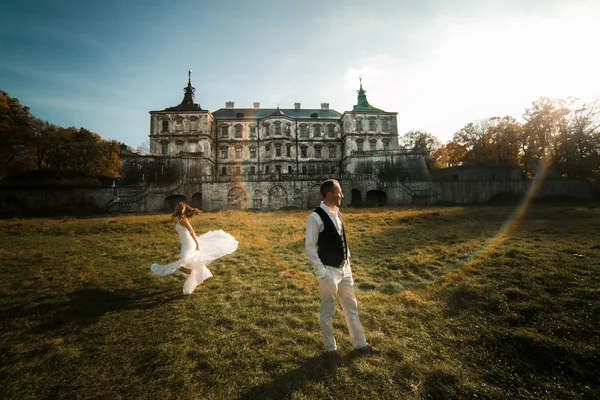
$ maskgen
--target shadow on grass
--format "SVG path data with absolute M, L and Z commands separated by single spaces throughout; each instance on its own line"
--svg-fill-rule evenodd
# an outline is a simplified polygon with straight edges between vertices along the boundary
M 308 359 L 299 367 L 283 374 L 277 377 L 272 381 L 255 387 L 238 397 L 238 400 L 250 400 L 259 399 L 263 400 L 274 399 L 291 399 L 293 393 L 303 388 L 308 382 L 324 382 L 328 381 L 328 376 L 336 371 L 337 368 L 351 364 L 356 358 L 366 356 L 354 351 L 335 361 L 329 360 L 324 354 Z
M 36 319 L 41 320 L 40 324 L 30 329 L 29 333 L 72 333 L 85 328 L 95 323 L 104 315 L 108 313 L 136 309 L 149 309 L 182 297 L 178 295 L 169 296 L 169 292 L 143 291 L 136 289 L 129 289 L 109 290 L 96 288 L 78 290 L 68 294 L 66 300 L 59 302 L 45 302 L 32 307 L 16 307 L 0 310 L 0 320 L 4 321 L 19 318 Z

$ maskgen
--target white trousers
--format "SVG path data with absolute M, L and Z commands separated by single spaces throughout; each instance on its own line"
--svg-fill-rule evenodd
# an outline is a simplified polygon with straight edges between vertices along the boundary
M 357 301 L 354 292 L 354 283 L 349 262 L 346 262 L 343 268 L 338 268 L 326 266 L 327 272 L 324 278 L 319 279 L 319 293 L 321 302 L 320 311 L 320 325 L 325 346 L 327 352 L 337 350 L 332 321 L 335 313 L 336 299 L 339 299 L 346 321 L 352 342 L 355 349 L 363 348 L 367 345 L 363 328 L 359 320 L 357 308 Z

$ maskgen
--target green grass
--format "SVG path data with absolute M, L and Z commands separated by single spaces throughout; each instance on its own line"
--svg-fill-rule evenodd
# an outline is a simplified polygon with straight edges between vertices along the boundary
M 233 211 L 201 214 L 192 221 L 198 233 L 222 227 L 241 241 L 238 251 L 210 265 L 214 276 L 188 297 L 181 294 L 183 278 L 151 276 L 149 264 L 171 262 L 180 251 L 173 223 L 166 215 L 135 215 L 94 218 L 0 220 L 0 399 L 77 398 L 138 399 L 449 399 L 453 398 L 528 399 L 592 399 L 600 396 L 600 206 L 534 205 L 506 236 L 498 235 L 515 210 L 510 207 L 404 208 L 345 210 L 360 316 L 369 341 L 382 349 L 382 355 L 357 357 L 353 352 L 341 312 L 333 320 L 343 360 L 334 364 L 322 357 L 317 283 L 304 253 L 304 228 L 307 211 L 283 211 L 268 213 Z

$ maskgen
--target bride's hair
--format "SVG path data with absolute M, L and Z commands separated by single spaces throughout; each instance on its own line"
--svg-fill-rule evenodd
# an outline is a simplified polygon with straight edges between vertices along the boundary
M 179 221 L 185 218 L 190 219 L 195 215 L 201 214 L 201 210 L 190 206 L 183 202 L 177 203 L 177 205 L 171 217 Z

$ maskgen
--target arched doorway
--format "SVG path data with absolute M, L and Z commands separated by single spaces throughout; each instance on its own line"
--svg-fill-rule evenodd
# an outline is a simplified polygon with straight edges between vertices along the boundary
M 183 195 L 171 195 L 166 198 L 164 208 L 165 206 L 165 211 L 173 211 L 178 203 L 181 202 L 187 202 L 187 198 Z
M 282 185 L 277 185 L 272 187 L 269 191 L 269 208 L 272 210 L 276 210 L 287 206 L 287 191 Z
M 358 189 L 352 189 L 351 194 L 351 205 L 354 206 L 359 206 L 363 205 L 362 194 L 360 190 Z
M 198 208 L 199 209 L 203 209 L 202 200 L 202 193 L 200 192 L 198 193 L 193 194 L 191 202 L 192 207 Z
M 245 208 L 247 201 L 248 197 L 246 192 L 240 187 L 237 186 L 230 189 L 228 193 L 227 200 L 228 206 L 231 208 Z
M 385 206 L 387 203 L 387 195 L 385 192 L 378 190 L 372 190 L 367 192 L 366 201 L 367 204 L 371 206 Z

